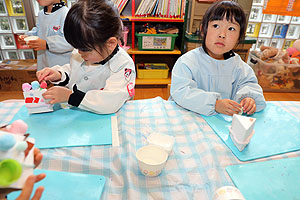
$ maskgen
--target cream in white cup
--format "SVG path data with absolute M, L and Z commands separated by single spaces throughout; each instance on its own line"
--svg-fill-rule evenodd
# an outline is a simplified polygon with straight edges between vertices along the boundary
M 159 175 L 164 167 L 168 158 L 168 153 L 162 148 L 156 145 L 147 145 L 138 149 L 136 153 L 136 157 L 138 161 L 140 171 L 146 176 L 151 176 L 151 177 Z
M 244 196 L 242 194 L 239 189 L 233 186 L 224 186 L 220 188 L 214 193 L 214 197 L 213 200 L 245 200 Z
M 175 140 L 174 136 L 166 135 L 167 134 L 155 133 L 151 133 L 147 138 L 148 143 L 150 144 L 157 145 L 161 147 L 169 154 L 172 152 L 172 149 L 175 142 Z
M 37 36 L 28 36 L 24 38 L 24 40 L 26 43 L 27 45 L 29 41 L 34 40 L 36 40 L 40 38 Z

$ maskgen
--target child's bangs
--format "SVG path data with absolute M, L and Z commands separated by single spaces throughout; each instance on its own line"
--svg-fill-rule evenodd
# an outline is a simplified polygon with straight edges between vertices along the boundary
M 66 37 L 67 40 L 74 48 L 86 51 L 90 51 L 94 49 L 91 39 L 92 37 L 88 34 L 84 32 L 77 28 L 75 32 L 73 34 L 69 34 L 68 37 Z
M 226 15 L 226 20 L 231 22 L 235 21 L 241 25 L 242 21 L 242 17 L 240 17 L 244 14 L 239 11 L 239 10 L 232 7 L 230 8 L 226 6 L 221 6 L 217 8 L 216 8 L 212 15 L 211 16 L 209 21 L 219 20 L 223 20 Z

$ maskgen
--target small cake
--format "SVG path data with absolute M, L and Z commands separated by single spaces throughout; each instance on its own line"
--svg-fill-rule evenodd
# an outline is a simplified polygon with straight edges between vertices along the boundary
M 240 115 L 234 114 L 232 120 L 232 125 L 229 127 L 230 135 L 231 138 L 234 143 L 239 150 L 240 151 L 242 151 L 250 141 L 250 140 L 254 133 L 254 126 L 256 119 L 254 118 L 249 117 Z
M 6 188 L 21 189 L 25 182 L 28 177 L 33 174 L 34 164 L 34 138 L 28 138 L 28 134 L 26 134 L 27 126 L 24 122 L 20 124 L 20 120 L 18 120 L 11 124 L 12 125 L 7 126 L 0 131 L 0 188 Z
M 42 94 L 47 91 L 47 84 L 46 82 L 42 82 L 40 85 L 38 81 L 34 81 L 30 83 L 32 84 L 27 83 L 23 83 L 22 87 L 23 93 L 25 100 L 25 106 L 27 107 L 28 111 L 30 114 L 34 113 L 38 113 L 49 112 L 53 111 L 53 106 L 52 104 L 48 104 L 43 97 Z

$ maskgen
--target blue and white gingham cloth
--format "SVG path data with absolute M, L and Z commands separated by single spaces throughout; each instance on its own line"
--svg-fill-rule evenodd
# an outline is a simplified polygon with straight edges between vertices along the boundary
M 107 199 L 111 200 L 116 199 L 178 199 L 182 200 L 187 199 L 195 199 L 208 200 L 212 199 L 214 192 L 220 187 L 233 184 L 225 169 L 226 166 L 231 165 L 300 156 L 300 151 L 293 152 L 247 162 L 242 162 L 238 160 L 221 140 L 214 132 L 200 115 L 186 110 L 180 107 L 173 102 L 165 101 L 159 97 L 151 99 L 128 101 L 117 114 L 120 143 L 120 147 L 104 146 L 93 146 L 47 149 L 41 149 L 44 156 L 43 163 L 38 167 L 42 169 L 75 172 L 80 173 L 102 175 L 106 177 L 107 181 L 101 199 Z M 175 137 L 175 144 L 164 169 L 158 177 L 146 177 L 140 173 L 135 155 L 137 149 L 147 144 L 146 137 L 153 132 L 161 133 L 171 135 Z M 5 101 L 0 104 L 0 126 L 8 123 L 23 104 L 23 101 Z M 300 102 L 272 102 L 295 116 L 300 119 Z

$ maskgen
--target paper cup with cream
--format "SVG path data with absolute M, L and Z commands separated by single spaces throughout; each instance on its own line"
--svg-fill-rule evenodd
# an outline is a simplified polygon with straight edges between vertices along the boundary
M 136 158 L 137 158 L 140 170 L 145 176 L 151 176 L 149 177 L 157 176 L 159 175 L 164 167 L 166 162 L 168 158 L 168 153 L 162 148 L 156 145 L 147 145 L 137 150 L 136 154 Z

